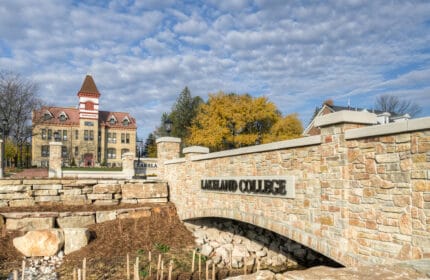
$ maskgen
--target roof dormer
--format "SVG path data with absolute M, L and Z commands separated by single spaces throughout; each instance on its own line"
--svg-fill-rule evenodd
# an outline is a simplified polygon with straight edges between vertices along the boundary
M 111 115 L 108 121 L 109 121 L 110 125 L 113 125 L 117 123 L 117 120 L 115 116 L 113 115 Z
M 46 110 L 43 115 L 43 119 L 46 120 L 44 121 L 52 119 L 53 117 L 52 113 L 48 110 Z
M 63 121 L 61 122 L 68 120 L 69 118 L 67 114 L 63 111 L 61 113 L 60 111 L 59 117 L 58 117 L 60 121 Z
M 126 116 L 125 116 L 122 121 L 123 126 L 128 126 L 130 123 L 130 119 Z

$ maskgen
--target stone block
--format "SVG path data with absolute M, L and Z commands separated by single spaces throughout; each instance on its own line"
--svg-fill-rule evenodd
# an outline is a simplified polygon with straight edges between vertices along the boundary
M 56 202 L 60 201 L 60 197 L 58 196 L 37 196 L 35 197 L 35 201 L 36 203 L 45 202 Z
M 121 191 L 121 186 L 118 184 L 101 184 L 99 183 L 93 187 L 93 194 L 112 194 L 117 193 Z
M 155 183 L 132 184 L 126 183 L 122 188 L 122 195 L 124 199 L 131 199 L 148 198 L 167 197 L 168 195 L 167 184 L 163 182 L 153 182 Z
M 26 257 L 33 257 L 52 256 L 57 254 L 59 250 L 63 247 L 64 243 L 64 235 L 62 230 L 53 229 L 51 230 L 44 230 L 30 231 L 23 236 L 19 237 L 13 239 L 13 243 L 14 247 Z
M 105 193 L 100 193 L 98 194 L 87 194 L 87 198 L 90 200 L 111 200 L 113 195 L 110 193 L 103 194 Z
M 5 186 L 0 186 L 0 194 L 6 193 L 17 192 L 25 192 L 30 188 L 29 186 L 21 185 L 3 185 Z
M 388 154 L 380 154 L 375 156 L 375 158 L 377 163 L 383 163 L 398 162 L 400 159 L 399 155 L 395 153 L 392 153 Z
M 35 204 L 35 200 L 33 199 L 23 199 L 19 200 L 12 200 L 9 202 L 9 206 L 12 207 L 27 207 L 34 206 Z
M 61 184 L 61 180 L 55 179 L 25 179 L 24 181 L 23 179 L 23 184 L 28 185 L 52 185 Z
M 64 237 L 65 241 L 64 246 L 64 252 L 66 255 L 78 250 L 79 250 L 87 245 L 90 239 L 90 231 L 86 228 L 65 228 L 63 229 L 64 233 Z
M 104 204 L 104 206 L 109 205 L 118 205 L 120 201 L 116 200 L 110 199 L 112 200 L 96 200 L 92 203 L 95 205 L 99 205 L 103 206 Z
M 168 201 L 167 197 L 163 198 L 151 198 L 141 199 L 137 199 L 137 203 L 139 204 L 152 203 L 164 203 L 168 202 Z
M 77 200 L 87 200 L 87 199 L 86 195 L 82 195 L 81 194 L 77 195 L 62 195 L 60 196 L 60 200 L 64 201 Z
M 115 220 L 117 218 L 117 214 L 115 210 L 111 211 L 97 211 L 96 214 L 96 223 L 101 223 L 107 221 Z
M 80 195 L 82 194 L 82 190 L 77 188 L 73 188 L 75 189 L 59 190 L 59 193 L 65 196 L 71 196 Z
M 94 224 L 95 224 L 95 215 L 86 215 L 84 216 L 73 216 L 63 217 L 57 218 L 57 223 L 60 228 L 83 228 L 89 225 Z
M 58 190 L 34 190 L 33 193 L 34 196 L 54 196 L 58 195 Z
M 64 199 L 66 200 L 62 200 L 62 204 L 65 205 L 82 205 L 91 204 L 90 201 L 89 201 L 85 199 L 76 199 L 70 200 Z
M 0 188 L 1 190 L 2 186 L 19 185 L 22 185 L 23 184 L 21 180 L 16 180 L 2 179 L 4 180 L 0 180 Z
M 24 199 L 28 199 L 30 197 L 28 193 L 15 192 L 13 193 L 6 193 L 0 194 L 0 200 L 7 200 Z
M 32 186 L 33 190 L 58 190 L 62 189 L 62 185 L 60 184 L 46 184 L 40 185 L 36 184 Z
M 6 229 L 11 230 L 18 230 L 23 231 L 38 230 L 49 229 L 54 228 L 54 220 L 56 220 L 52 217 L 46 217 L 44 218 L 33 218 L 11 219 L 7 219 L 6 222 Z

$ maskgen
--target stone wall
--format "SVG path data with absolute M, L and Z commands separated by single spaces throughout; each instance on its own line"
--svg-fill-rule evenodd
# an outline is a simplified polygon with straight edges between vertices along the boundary
M 385 125 L 374 125 L 376 120 L 364 112 L 340 112 L 321 117 L 315 121 L 321 129 L 321 135 L 202 155 L 196 154 L 170 160 L 159 158 L 159 168 L 170 188 L 170 197 L 177 207 L 180 218 L 184 220 L 201 217 L 221 217 L 238 220 L 266 228 L 307 246 L 345 265 L 355 265 L 361 263 L 390 263 L 400 260 L 430 258 L 430 117 Z M 295 198 L 266 197 L 206 191 L 201 189 L 200 180 L 205 177 L 254 176 L 276 176 L 281 175 L 295 176 Z
M 88 179 L 84 180 L 74 179 L 62 179 L 28 180 L 24 180 L 0 180 L 0 207 L 24 207 L 48 204 L 75 205 L 83 205 L 87 204 L 102 205 L 116 205 L 122 203 L 127 203 L 138 204 L 154 202 L 168 202 L 168 194 L 167 183 L 154 180 L 104 180 Z

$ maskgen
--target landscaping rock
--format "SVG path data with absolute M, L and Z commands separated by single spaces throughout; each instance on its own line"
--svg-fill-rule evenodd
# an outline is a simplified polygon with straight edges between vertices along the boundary
M 49 229 L 54 228 L 54 218 L 52 217 L 48 217 L 44 218 L 33 218 L 11 219 L 7 219 L 6 222 L 6 229 L 11 230 L 29 231 L 34 230 L 38 230 Z
M 30 231 L 26 234 L 24 236 L 13 239 L 13 243 L 14 247 L 26 257 L 41 256 L 52 256 L 58 253 L 59 250 L 63 247 L 64 243 L 64 235 L 62 230 L 54 229 L 49 230 L 42 230 Z
M 89 225 L 94 224 L 95 224 L 95 216 L 93 215 L 87 215 L 85 216 L 74 216 L 57 218 L 57 223 L 60 228 L 83 228 Z
M 89 244 L 88 243 L 90 238 L 90 233 L 88 229 L 86 228 L 65 228 L 63 229 L 64 233 L 64 237 L 65 241 L 64 246 L 64 252 L 66 255 L 73 252 L 78 250 L 84 247 Z
M 262 270 L 253 274 L 248 275 L 244 275 L 233 277 L 226 278 L 226 279 L 233 280 L 275 280 L 275 273 L 272 272 L 268 270 Z
M 96 213 L 96 223 L 101 223 L 107 221 L 115 220 L 117 216 L 117 215 L 116 211 L 99 211 L 97 212 Z

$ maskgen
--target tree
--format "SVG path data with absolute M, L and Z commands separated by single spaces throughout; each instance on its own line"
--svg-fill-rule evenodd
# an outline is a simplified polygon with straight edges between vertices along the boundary
M 417 104 L 410 100 L 405 99 L 401 99 L 396 96 L 392 95 L 381 95 L 377 97 L 375 104 L 375 109 L 380 111 L 393 113 L 397 115 L 401 115 L 408 114 L 413 117 L 417 115 L 421 112 L 421 107 Z
M 209 100 L 205 103 L 201 105 L 191 127 L 190 134 L 188 141 L 190 144 L 201 145 L 209 147 L 211 151 L 216 151 L 231 148 L 253 145 L 259 142 L 276 141 L 285 137 L 279 129 L 279 134 L 272 138 L 268 137 L 272 128 L 282 117 L 274 104 L 264 97 L 260 97 L 254 98 L 247 94 L 240 95 L 233 93 L 227 94 L 221 92 L 209 95 Z
M 12 141 L 18 146 L 22 156 L 22 148 L 25 142 L 29 140 L 31 136 L 31 124 L 30 122 L 33 110 L 38 109 L 42 104 L 42 102 L 37 95 L 37 88 L 36 84 L 23 78 L 19 74 L 11 73 L 13 72 L 0 71 L 0 116 L 1 120 L 7 120 L 5 137 L 11 136 Z M 15 154 L 15 158 L 18 158 L 18 154 Z
M 157 156 L 157 149 L 155 137 L 153 133 L 150 133 L 147 138 L 144 146 L 144 150 L 143 153 L 145 157 L 156 158 Z
M 297 114 L 290 114 L 285 117 L 278 120 L 270 129 L 270 133 L 265 136 L 264 142 L 271 142 L 283 140 L 287 140 L 296 138 L 301 137 L 303 131 L 303 127 L 301 122 L 298 118 Z

